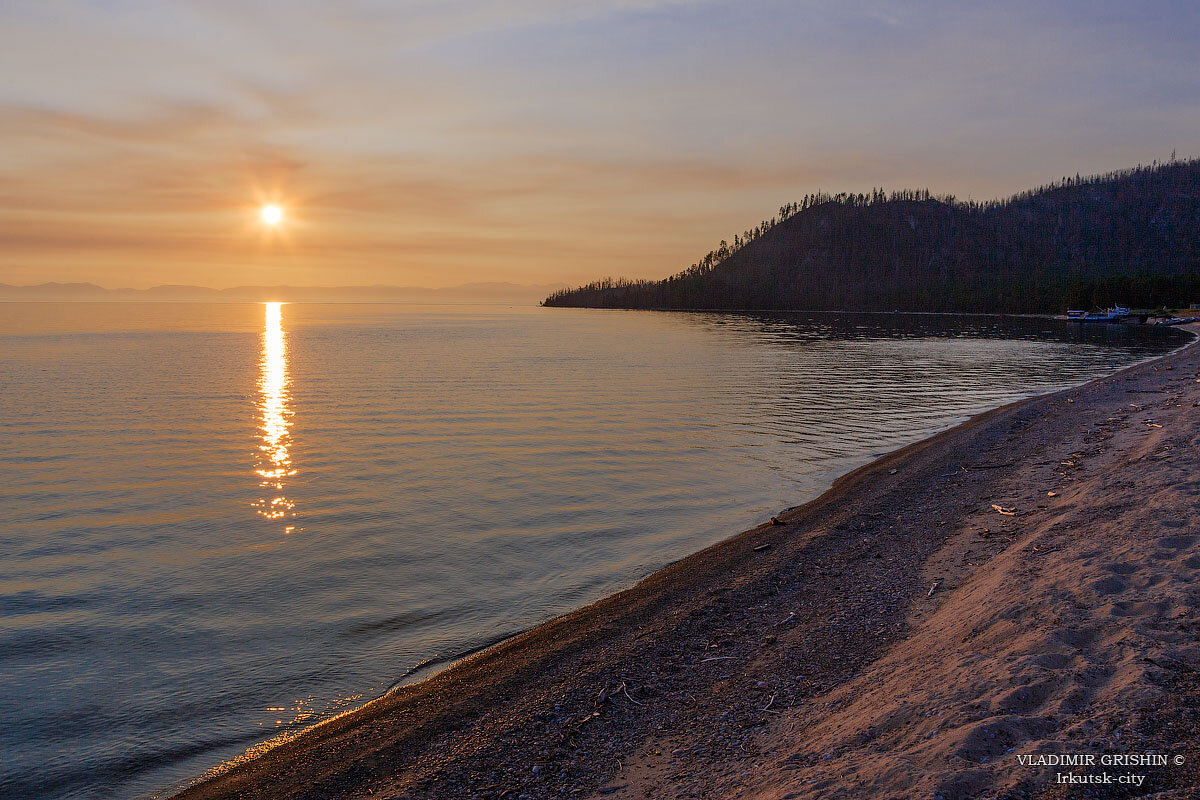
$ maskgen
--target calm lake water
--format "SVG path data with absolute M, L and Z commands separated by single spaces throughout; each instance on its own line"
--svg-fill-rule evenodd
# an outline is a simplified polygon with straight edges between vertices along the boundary
M 1000 403 L 1084 381 L 1181 344 L 1179 331 L 1076 329 L 1051 321 L 885 315 L 694 314 L 525 308 L 270 304 L 0 304 L 0 753 L 0 797 L 141 798 L 165 791 L 257 743 L 379 694 L 419 664 L 439 664 L 619 589 L 656 568 L 820 494 L 838 474 Z

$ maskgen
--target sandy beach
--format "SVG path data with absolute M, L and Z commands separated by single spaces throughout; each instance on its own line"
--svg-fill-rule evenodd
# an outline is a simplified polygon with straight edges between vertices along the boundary
M 1200 633 L 1196 591 L 1200 590 L 1200 429 L 1200 348 L 1193 346 L 1083 386 L 996 409 L 844 476 L 822 497 L 655 573 L 629 589 L 490 648 L 418 684 L 403 688 L 193 785 L 176 798 L 628 798 L 939 798 L 1195 797 L 1200 795 Z M 1096 766 L 1052 766 L 1036 756 L 1095 754 Z M 1167 763 L 1101 764 L 1101 756 L 1164 756 Z M 1112 784 L 1063 783 L 1063 776 L 1109 776 Z

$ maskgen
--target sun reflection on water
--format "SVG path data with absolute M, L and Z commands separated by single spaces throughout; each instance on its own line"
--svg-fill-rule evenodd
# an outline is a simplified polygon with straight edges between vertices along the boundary
M 265 312 L 258 386 L 259 391 L 260 453 L 256 473 L 260 479 L 260 486 L 268 490 L 271 496 L 259 498 L 254 504 L 258 514 L 270 520 L 284 519 L 294 514 L 294 503 L 288 499 L 284 492 L 286 478 L 296 474 L 289 452 L 291 443 L 290 428 L 291 411 L 289 407 L 290 394 L 287 367 L 286 336 L 282 320 L 282 302 L 269 302 L 265 304 Z M 289 525 L 283 532 L 289 533 L 294 529 Z

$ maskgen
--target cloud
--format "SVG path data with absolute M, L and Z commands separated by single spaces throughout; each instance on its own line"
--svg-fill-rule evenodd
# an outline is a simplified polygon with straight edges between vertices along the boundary
M 268 282 L 288 268 L 319 277 L 321 269 L 337 269 L 339 282 L 459 283 L 476 279 L 581 280 L 600 273 L 665 276 L 804 193 L 918 185 L 980 198 L 1006 193 L 1063 174 L 1109 169 L 1170 154 L 1200 155 L 1200 58 L 1191 45 L 1200 31 L 1196 12 L 1155 3 L 1134 13 L 1115 3 L 1012 4 L 777 2 L 672 2 L 617 0 L 589 4 L 527 0 L 509 3 L 277 0 L 49 2 L 0 8 L 0 69 L 13 78 L 0 86 L 0 281 L 38 269 L 45 279 L 84 279 L 109 284 Z M 253 206 L 268 197 L 290 203 L 293 223 L 288 239 L 266 240 L 253 222 Z

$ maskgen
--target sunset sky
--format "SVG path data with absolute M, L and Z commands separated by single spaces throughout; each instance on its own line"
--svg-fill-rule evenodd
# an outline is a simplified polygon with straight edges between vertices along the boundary
M 48 0 L 0 5 L 0 282 L 89 281 L 111 287 L 161 284 L 450 285 L 476 281 L 577 282 L 608 274 L 657 278 L 685 267 L 713 246 L 809 192 L 919 186 L 981 200 L 1068 175 L 1200 154 L 1200 12 L 1187 2 L 657 2 L 653 0 L 410 2 Z M 287 214 L 276 230 L 261 224 L 259 207 L 277 201 Z

